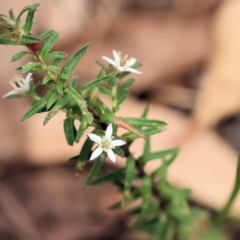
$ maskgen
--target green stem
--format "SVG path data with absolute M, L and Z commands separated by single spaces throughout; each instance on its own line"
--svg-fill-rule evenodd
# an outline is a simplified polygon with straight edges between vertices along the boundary
M 112 110 L 114 114 L 117 110 L 117 86 L 112 86 Z
M 227 217 L 229 213 L 231 207 L 235 199 L 238 194 L 240 187 L 240 155 L 239 153 L 238 160 L 237 169 L 236 174 L 235 183 L 231 194 L 226 204 L 223 208 L 219 215 L 218 216 L 216 220 L 216 224 L 222 224 L 223 222 Z

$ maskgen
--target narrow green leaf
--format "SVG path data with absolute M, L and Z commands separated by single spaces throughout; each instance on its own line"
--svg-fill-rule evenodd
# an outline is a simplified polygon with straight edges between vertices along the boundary
M 44 40 L 46 38 L 54 32 L 54 30 L 47 30 L 43 32 L 37 37 L 41 40 Z
M 74 120 L 72 119 L 68 118 L 64 120 L 64 131 L 67 142 L 70 146 L 73 146 L 75 141 L 75 133 L 76 129 L 75 131 Z
M 76 142 L 78 142 L 83 135 L 86 130 L 88 126 L 88 123 L 86 118 L 84 117 L 82 117 L 80 125 L 77 132 L 76 138 Z
M 119 156 L 123 158 L 124 158 L 124 152 L 121 148 L 116 146 L 114 150 L 115 153 Z
M 89 160 L 91 152 L 92 147 L 94 144 L 93 140 L 92 142 L 89 138 L 87 138 L 84 143 L 80 152 L 79 155 L 76 156 L 69 159 L 69 161 L 75 162 L 79 162 L 84 163 Z
M 13 11 L 12 7 L 9 11 L 9 15 L 11 19 L 15 21 L 15 16 L 13 12 Z
M 44 85 L 46 84 L 51 80 L 52 80 L 49 76 L 45 76 L 42 81 L 43 86 Z
M 62 52 L 50 52 L 49 54 L 45 55 L 43 59 L 44 61 L 45 62 L 58 58 L 62 59 L 66 57 L 67 55 L 66 53 Z
M 119 106 L 126 100 L 129 95 L 129 91 L 128 90 L 124 90 L 120 92 L 117 97 L 117 106 Z
M 125 82 L 119 86 L 118 91 L 121 92 L 126 89 L 130 87 L 132 84 L 133 86 L 133 84 L 135 81 L 136 80 L 132 78 L 127 80 Z
M 11 59 L 12 62 L 16 61 L 20 59 L 24 56 L 28 54 L 34 55 L 32 52 L 28 51 L 24 51 L 20 52 L 14 55 Z
M 108 70 L 107 69 L 103 63 L 101 61 L 97 60 L 98 61 L 94 61 L 108 74 Z
M 112 94 L 110 90 L 105 87 L 99 87 L 99 91 L 104 94 L 108 96 L 112 97 Z
M 94 163 L 90 171 L 86 181 L 83 188 L 84 190 L 86 186 L 90 185 L 95 176 L 96 176 L 102 167 L 104 163 L 104 160 L 103 162 L 99 156 L 98 158 L 94 160 Z
M 47 53 L 48 55 L 48 53 L 52 48 L 56 42 L 59 35 L 59 32 L 55 31 L 52 31 L 46 38 L 43 42 L 39 51 L 39 55 L 44 58 L 44 55 L 45 57 Z
M 136 127 L 160 127 L 168 125 L 164 122 L 159 120 L 152 120 L 144 118 L 124 118 L 125 121 Z
M 127 202 L 131 194 L 131 192 L 132 182 L 135 176 L 135 159 L 130 155 L 127 160 L 126 169 L 126 174 L 124 182 L 123 203 L 124 205 L 126 201 Z
M 49 112 L 46 117 L 45 116 L 44 123 L 42 124 L 46 125 L 52 117 L 65 107 L 68 103 L 69 101 L 69 97 L 70 96 L 66 95 L 64 96 L 59 100 L 57 102 Z
M 63 58 L 57 58 L 53 61 L 52 65 L 58 67 L 59 67 L 60 63 L 62 62 Z
M 56 87 L 56 89 L 59 94 L 63 94 L 63 87 L 61 82 L 57 82 Z
M 21 42 L 23 45 L 36 43 L 40 41 L 40 39 L 36 38 L 35 37 L 23 34 L 21 40 Z
M 68 61 L 66 62 L 61 71 L 61 73 L 65 74 L 65 75 L 69 76 L 79 61 L 86 52 L 89 46 L 89 44 L 86 45 L 80 49 L 70 57 Z
M 85 91 L 89 91 L 95 88 L 96 87 L 97 87 L 101 84 L 105 82 L 109 82 L 115 75 L 115 73 L 111 73 L 113 74 L 110 74 L 106 76 L 98 78 L 86 83 L 87 84 L 82 85 L 78 90 L 82 92 Z
M 176 149 L 169 149 L 161 151 L 153 152 L 154 153 L 149 153 L 145 155 L 140 157 L 139 160 L 140 161 L 146 163 L 148 161 L 150 161 L 156 159 L 163 159 L 167 157 L 167 156 L 171 156 L 172 158 L 172 156 L 176 157 L 177 153 L 178 155 L 179 149 L 175 148 Z
M 55 74 L 56 73 L 57 73 L 59 69 L 58 68 L 58 67 L 51 65 L 49 65 L 46 69 L 46 71 L 49 71 Z
M 28 14 L 29 15 L 27 15 L 25 24 L 23 28 L 24 28 L 25 33 L 29 34 L 29 33 L 31 29 L 33 24 L 33 20 L 35 12 L 37 9 L 37 7 L 41 4 L 35 4 L 29 9 Z
M 37 62 L 28 62 L 28 63 L 21 67 L 20 67 L 22 72 L 31 72 L 33 68 L 37 68 L 35 67 L 41 66 L 41 64 Z
M 95 185 L 100 184 L 111 181 L 112 182 L 116 181 L 120 181 L 124 179 L 125 173 L 125 168 L 121 168 L 123 169 L 119 169 L 113 172 L 106 174 L 104 174 L 100 176 L 96 179 L 91 182 L 91 185 Z
M 70 85 L 74 88 L 76 88 L 77 87 L 78 79 L 76 76 L 74 77 L 69 81 L 69 85 Z
M 152 190 L 151 177 L 149 176 L 144 176 L 143 179 L 143 184 L 141 189 L 142 195 L 142 199 L 141 210 L 140 219 L 142 220 L 146 220 L 148 213 L 149 207 L 151 203 Z
M 47 106 L 47 110 L 49 110 L 57 100 L 59 95 L 59 94 L 54 88 L 54 92 L 53 90 L 49 98 L 48 99 Z
M 68 78 L 68 76 L 64 74 L 60 73 L 57 78 L 59 80 L 67 80 Z M 54 65 L 53 64 L 53 66 L 54 66 Z M 57 69 L 58 69 L 58 68 L 57 67 Z
M 90 114 L 87 108 L 87 105 L 81 94 L 78 93 L 77 90 L 70 85 L 68 85 L 68 86 L 65 91 L 66 91 L 66 92 L 78 105 L 83 115 L 90 115 Z M 88 123 L 90 123 L 89 121 Z
M 16 25 L 19 25 L 20 21 L 20 19 L 23 13 L 32 9 L 33 9 L 37 8 L 40 4 L 38 2 L 37 4 L 31 5 L 29 5 L 23 8 L 19 14 L 16 20 Z
M 35 114 L 39 112 L 44 108 L 45 108 L 47 104 L 47 100 L 46 99 L 43 99 L 39 100 L 33 103 L 32 107 L 26 112 L 22 118 L 22 121 L 24 121 L 31 117 Z
M 0 45 L 25 45 L 20 42 L 9 40 L 1 40 L 0 38 Z

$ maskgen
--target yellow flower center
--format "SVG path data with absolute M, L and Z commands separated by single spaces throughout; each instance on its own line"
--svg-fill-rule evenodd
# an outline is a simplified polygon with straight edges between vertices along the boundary
M 123 66 L 121 67 L 125 66 L 126 62 L 128 61 L 129 57 L 128 55 L 124 55 L 123 58 L 121 52 L 118 52 L 120 59 L 120 66 Z
M 110 142 L 107 140 L 103 140 L 101 144 L 103 149 L 109 149 L 110 147 Z

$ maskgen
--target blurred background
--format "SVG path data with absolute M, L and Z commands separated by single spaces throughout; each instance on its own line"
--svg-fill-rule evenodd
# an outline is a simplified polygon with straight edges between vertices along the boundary
M 153 138 L 153 150 L 180 147 L 181 152 L 169 172 L 170 180 L 175 186 L 193 188 L 192 200 L 217 212 L 223 206 L 233 186 L 237 161 L 237 153 L 240 147 L 240 24 L 240 1 L 235 0 L 101 0 L 39 0 L 41 4 L 34 18 L 38 20 L 31 34 L 35 36 L 47 29 L 53 29 L 60 32 L 60 37 L 55 49 L 64 51 L 69 55 L 90 41 L 90 49 L 81 61 L 74 74 L 79 76 L 80 85 L 94 78 L 99 70 L 99 66 L 93 62 L 101 59 L 101 55 L 111 57 L 113 49 L 137 58 L 143 65 L 140 69 L 144 74 L 132 76 L 136 78 L 136 83 L 131 89 L 131 99 L 124 105 L 119 115 L 128 116 L 139 116 L 146 104 L 151 103 L 150 117 L 166 121 L 169 125 L 167 131 Z M 0 97 L 0 240 L 15 240 L 83 240 L 134 239 L 128 229 L 128 224 L 123 211 L 111 212 L 105 209 L 121 197 L 116 189 L 110 185 L 90 188 L 82 192 L 82 188 L 88 170 L 76 177 L 73 166 L 65 161 L 78 153 L 81 143 L 70 148 L 65 142 L 62 125 L 65 114 L 59 114 L 46 126 L 42 126 L 44 114 L 40 114 L 25 122 L 20 122 L 21 117 L 31 104 L 27 99 L 4 100 Z M 29 60 L 25 58 L 18 62 L 10 63 L 11 57 L 24 47 L 10 47 L 0 46 L 1 59 L 0 64 L 0 96 L 12 90 L 8 82 L 17 71 L 13 70 Z M 36 2 L 32 0 L 18 1 L 0 1 L 1 14 L 7 14 L 11 7 L 16 15 L 25 6 Z M 238 197 L 231 214 L 236 218 L 240 219 L 240 199 Z M 139 140 L 132 149 L 136 155 L 141 153 L 141 147 L 143 143 Z M 120 158 L 115 166 L 105 165 L 105 170 L 124 165 Z M 150 172 L 157 166 L 154 162 L 146 168 Z M 34 81 L 42 80 L 36 74 Z M 238 239 L 232 233 L 230 239 Z

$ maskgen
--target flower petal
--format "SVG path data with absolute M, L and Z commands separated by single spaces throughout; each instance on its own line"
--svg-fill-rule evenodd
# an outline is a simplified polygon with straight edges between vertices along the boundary
M 120 56 L 117 52 L 118 51 L 113 50 L 112 52 L 113 52 L 114 59 L 117 67 L 120 66 L 121 57 Z
M 118 139 L 120 140 L 112 140 L 111 144 L 113 145 L 111 146 L 121 146 L 125 144 L 126 144 L 126 142 L 122 140 Z
M 133 68 L 126 68 L 125 70 L 126 72 L 130 72 L 138 74 L 142 74 L 143 73 Z
M 97 135 L 92 133 L 89 133 L 87 134 L 90 139 L 94 142 L 98 144 L 100 144 L 102 142 L 102 138 L 101 137 Z
M 109 140 L 111 140 L 112 134 L 113 132 L 113 128 L 111 123 L 110 123 L 107 128 L 105 134 L 105 138 Z
M 103 59 L 115 67 L 117 66 L 115 61 L 105 56 L 102 56 Z
M 127 68 L 133 66 L 136 62 L 136 58 L 130 58 L 126 63 L 124 67 Z
M 107 154 L 110 160 L 115 163 L 116 159 L 116 157 L 114 153 L 110 148 L 107 152 Z
M 15 89 L 11 91 L 4 95 L 3 94 L 3 98 L 5 98 L 9 96 L 14 94 L 18 94 L 18 91 Z
M 28 73 L 28 74 L 25 79 L 25 82 L 30 82 L 32 80 L 31 75 L 32 77 L 32 73 Z
M 103 151 L 104 150 L 100 147 L 97 147 L 92 153 L 89 160 L 91 161 L 92 160 L 96 158 L 101 155 L 101 154 Z

